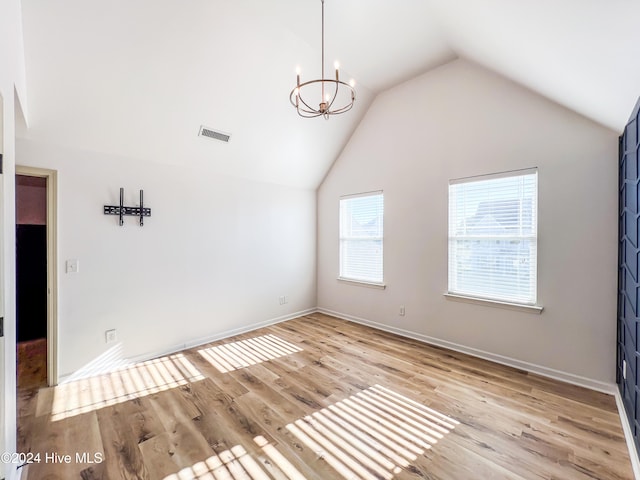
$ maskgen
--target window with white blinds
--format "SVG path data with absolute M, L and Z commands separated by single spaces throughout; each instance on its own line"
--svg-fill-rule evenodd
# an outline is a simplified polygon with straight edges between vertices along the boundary
M 342 197 L 340 203 L 340 278 L 343 279 L 378 284 L 383 284 L 383 208 L 384 204 L 382 191 L 364 194 Z
M 448 283 L 448 293 L 533 306 L 537 300 L 537 168 L 513 172 L 449 181 L 449 238 Z

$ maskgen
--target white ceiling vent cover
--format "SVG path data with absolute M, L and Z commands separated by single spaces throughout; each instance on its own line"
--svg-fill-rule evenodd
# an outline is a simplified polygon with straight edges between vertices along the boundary
M 197 135 L 204 137 L 221 141 L 227 143 L 229 142 L 231 135 L 205 126 L 200 126 L 199 134 Z

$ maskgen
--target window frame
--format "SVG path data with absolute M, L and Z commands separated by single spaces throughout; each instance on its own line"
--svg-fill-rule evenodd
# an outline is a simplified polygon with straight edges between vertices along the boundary
M 538 267 L 539 241 L 538 214 L 539 192 L 539 176 L 537 167 L 508 171 L 491 174 L 449 180 L 449 188 L 447 225 L 448 241 L 447 264 L 448 273 L 446 298 L 469 303 L 482 304 L 539 313 L 544 309 L 538 302 L 539 271 Z M 457 283 L 459 279 L 456 261 L 452 256 L 457 254 L 454 248 L 454 240 L 470 236 L 456 234 L 451 221 L 460 221 L 453 212 L 452 197 L 452 187 L 456 185 L 465 184 L 481 181 L 487 181 L 505 178 L 530 176 L 534 175 L 534 184 L 531 219 L 532 233 L 528 234 L 521 234 L 497 235 L 501 239 L 508 240 L 529 241 L 533 240 L 534 260 L 530 265 L 529 274 L 534 276 L 530 286 L 533 298 L 525 300 L 513 296 L 509 297 L 508 293 L 501 295 L 481 295 L 476 292 L 460 288 Z M 473 238 L 480 240 L 495 240 L 496 234 L 475 234 Z M 519 196 L 518 200 L 522 200 L 525 196 Z
M 386 286 L 384 282 L 384 194 L 383 190 L 372 191 L 353 194 L 343 195 L 339 197 L 339 215 L 338 254 L 339 258 L 338 273 L 337 279 L 342 282 L 384 289 Z M 345 219 L 343 217 L 343 202 L 364 197 L 381 197 L 381 212 L 380 217 L 381 221 L 380 236 L 372 237 L 361 237 L 346 235 L 343 230 Z M 364 242 L 374 240 L 379 240 L 381 251 L 379 267 L 381 271 L 381 275 L 379 280 L 374 280 L 349 276 L 346 275 L 344 269 L 344 242 L 353 242 L 360 240 Z

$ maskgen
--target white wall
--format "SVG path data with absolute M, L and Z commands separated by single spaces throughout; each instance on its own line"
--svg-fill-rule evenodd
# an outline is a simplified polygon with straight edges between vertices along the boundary
M 316 307 L 315 227 L 316 199 L 314 190 L 298 189 L 219 176 L 205 171 L 145 162 L 75 150 L 19 139 L 17 143 L 17 164 L 58 170 L 59 352 L 59 372 L 63 377 L 85 366 L 110 347 L 105 342 L 105 330 L 115 328 L 126 358 L 137 357 L 167 351 L 200 339 L 225 334 Z M 103 215 L 103 205 L 118 205 L 120 187 L 125 187 L 125 206 L 138 205 L 139 189 L 144 189 L 144 202 L 153 212 L 140 228 L 135 217 L 125 217 L 125 226 L 119 227 L 117 217 Z M 64 273 L 67 259 L 79 259 L 79 274 Z M 290 302 L 281 306 L 278 298 L 287 295 Z
M 401 331 L 408 334 L 483 352 L 488 356 L 531 367 L 545 373 L 564 372 L 570 380 L 605 388 L 614 383 L 617 264 L 617 134 L 592 122 L 474 64 L 460 59 L 380 94 L 319 189 L 318 194 L 318 307 Z M 442 296 L 447 291 L 447 192 L 449 179 L 535 166 L 539 167 L 539 303 L 545 307 L 541 315 L 451 301 Z M 380 290 L 338 283 L 338 204 L 340 195 L 383 189 L 385 198 L 384 278 L 388 288 Z M 399 305 L 406 305 L 406 317 L 399 316 Z

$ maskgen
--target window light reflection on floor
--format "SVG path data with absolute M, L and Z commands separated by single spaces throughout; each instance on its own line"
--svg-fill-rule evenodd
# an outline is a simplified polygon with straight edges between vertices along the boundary
M 459 422 L 411 399 L 378 384 L 361 392 L 297 420 L 285 426 L 297 439 L 338 474 L 329 478 L 376 480 L 391 480 L 406 470 L 420 477 L 418 457 L 434 446 L 457 426 Z M 162 480 L 265 480 L 269 479 L 290 480 L 308 480 L 305 476 L 293 465 L 277 447 L 277 443 L 258 434 L 254 439 L 255 445 L 251 454 L 242 445 L 237 445 L 166 477 Z
M 164 478 L 163 480 L 229 480 L 233 479 L 254 480 L 270 480 L 274 478 L 292 480 L 307 480 L 299 472 L 262 437 L 256 437 L 256 442 L 265 452 L 273 464 L 265 461 L 265 468 L 269 468 L 274 477 L 268 475 L 260 465 L 246 450 L 243 446 L 237 445 L 232 448 L 211 456 L 205 460 L 194 464 Z
M 254 442 L 258 445 L 267 456 L 270 462 L 268 464 L 272 465 L 286 476 L 287 480 L 306 480 L 306 478 L 278 451 L 276 447 L 267 441 L 267 439 L 262 436 L 258 436 L 254 438 Z M 277 475 L 273 475 L 277 477 Z
M 61 384 L 55 387 L 52 408 L 52 420 L 56 421 L 66 418 L 162 391 L 164 391 L 204 379 L 204 377 L 182 353 L 130 365 L 102 375 L 85 378 Z
M 271 334 L 224 344 L 198 350 L 198 353 L 222 373 L 226 373 L 232 371 L 302 351 L 301 348 L 274 335 Z
M 453 429 L 459 422 L 378 384 L 357 394 L 287 425 L 287 429 L 325 461 L 345 479 L 353 478 L 375 480 L 382 478 L 389 480 L 409 466 Z

